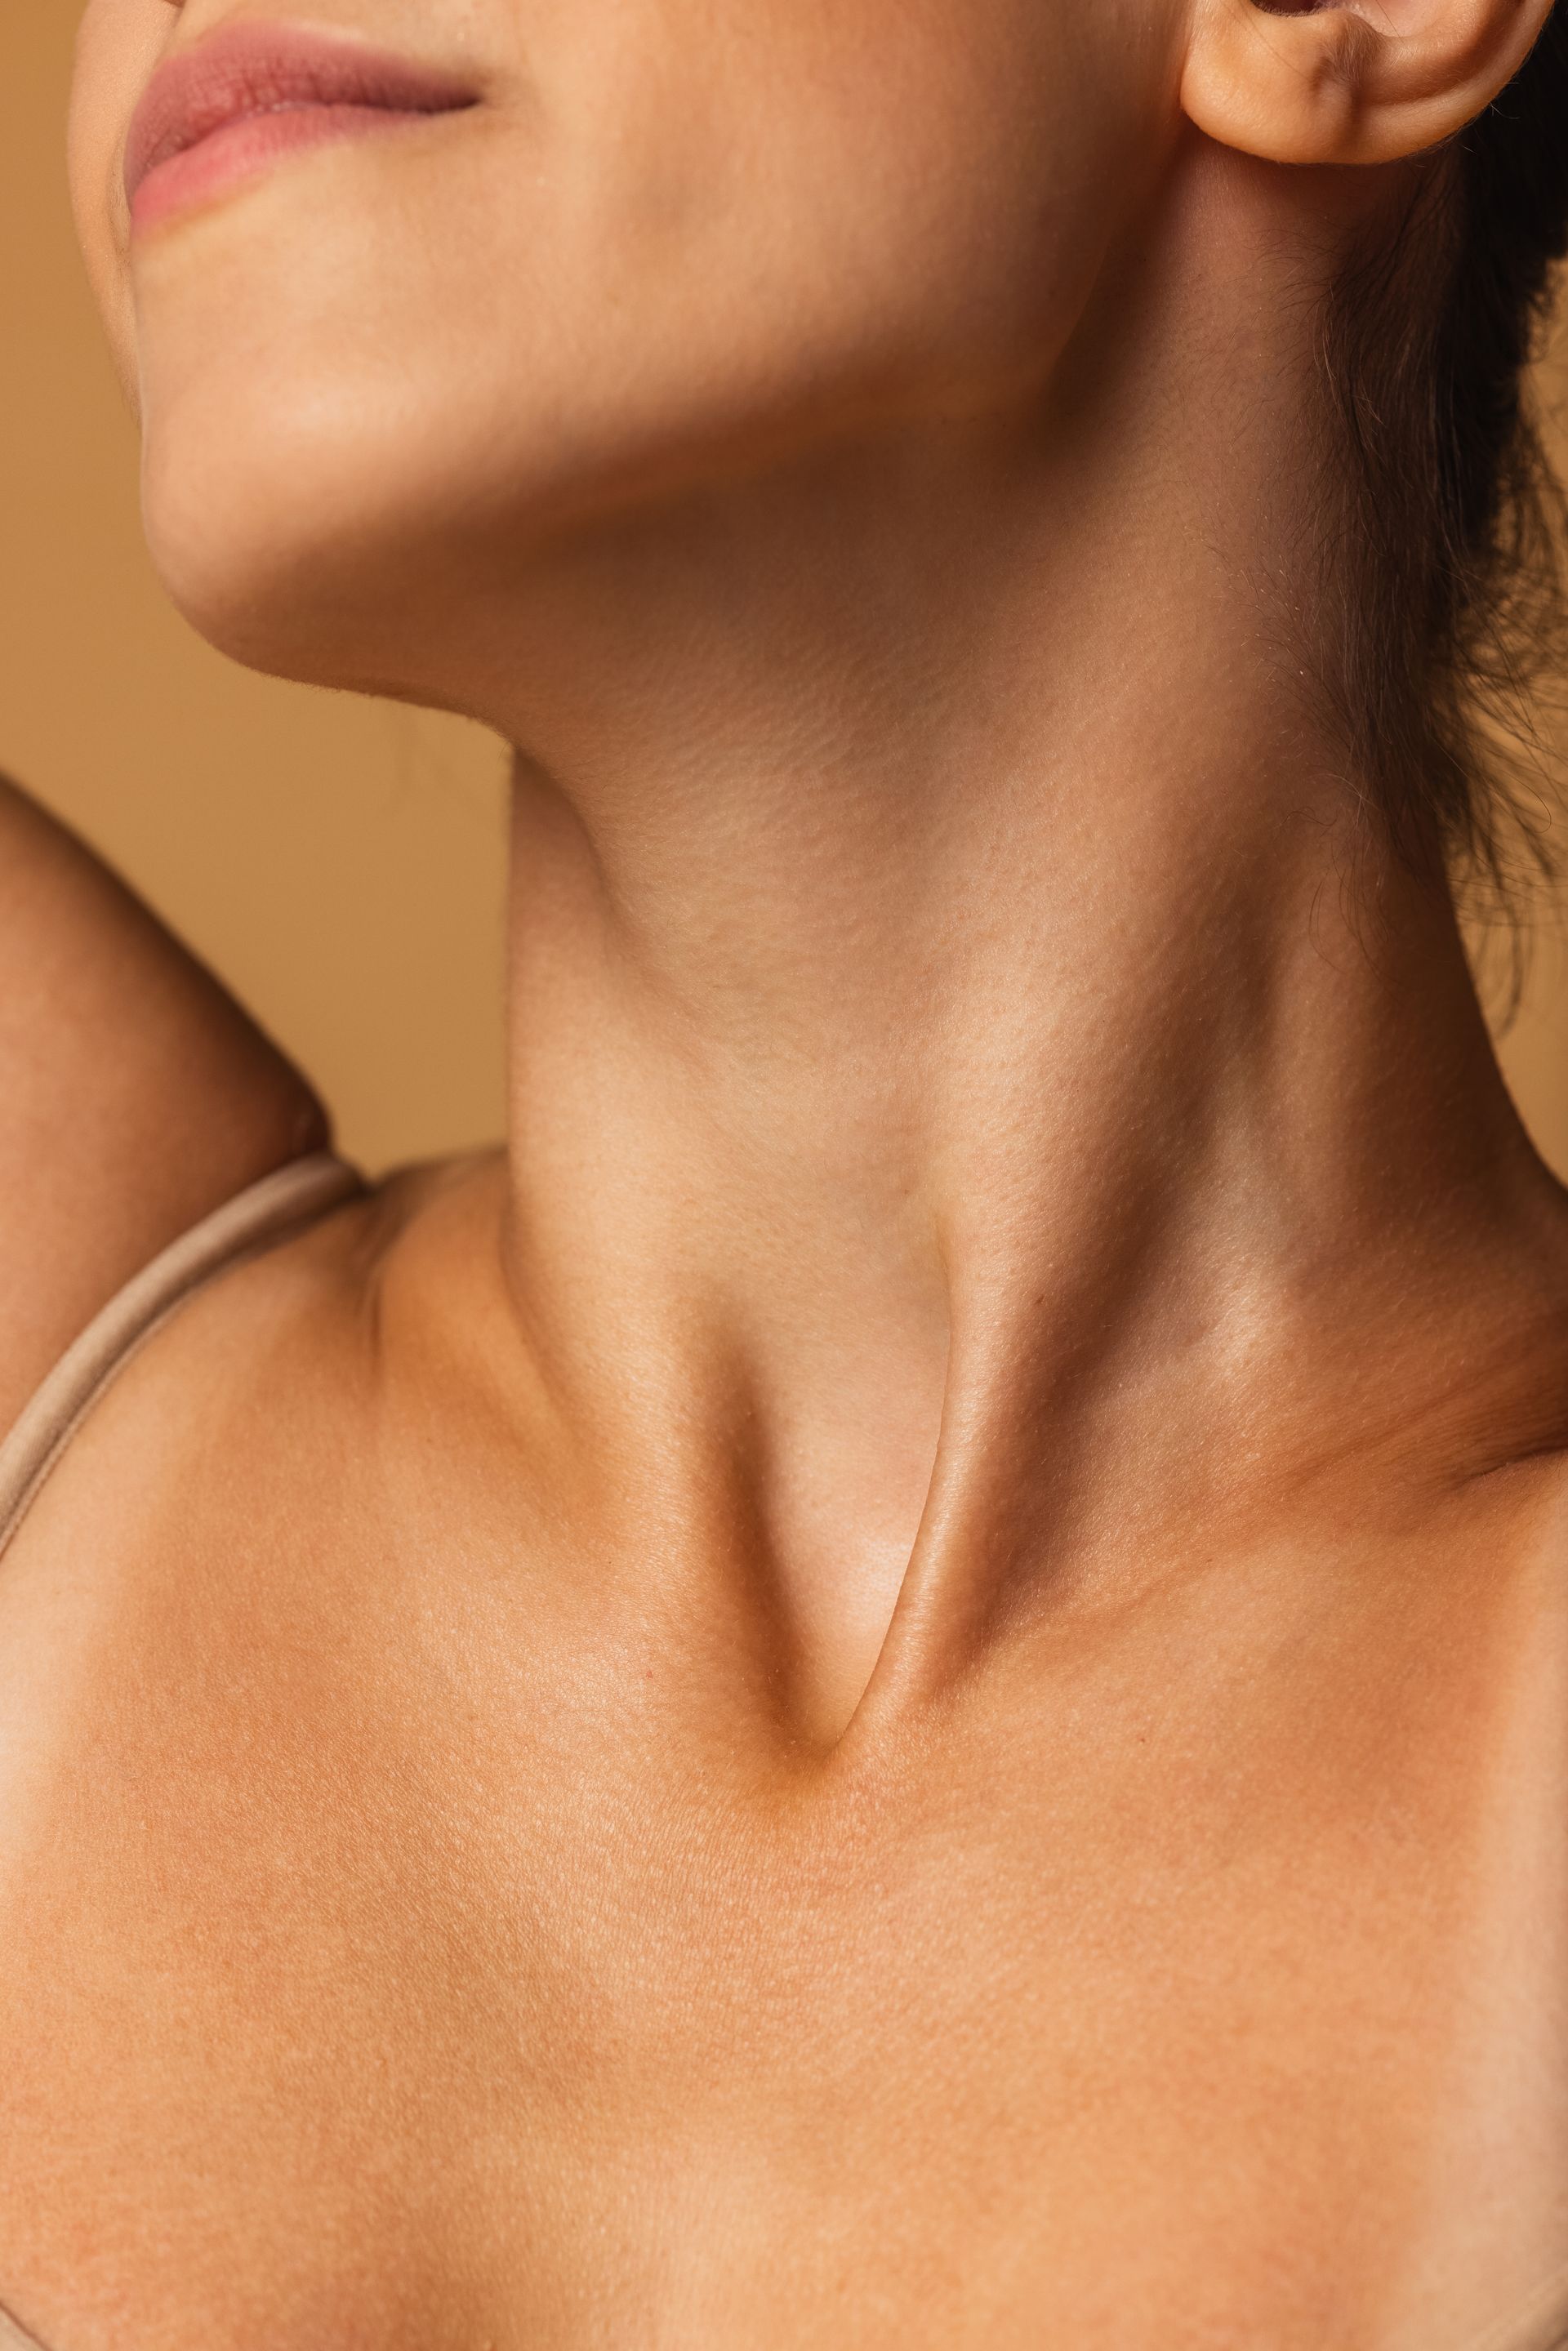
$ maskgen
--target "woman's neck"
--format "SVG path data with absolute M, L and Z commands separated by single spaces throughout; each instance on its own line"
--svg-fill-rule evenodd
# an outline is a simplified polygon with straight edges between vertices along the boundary
M 1311 501 L 1262 416 L 1230 414 L 1209 385 L 1142 384 L 1135 415 L 1068 401 L 1045 427 L 982 433 L 958 421 L 705 505 L 554 566 L 518 716 L 514 882 L 510 1280 L 543 1379 L 637 1537 L 760 1582 L 793 1671 L 791 1708 L 813 1736 L 831 1737 L 855 1708 L 904 1586 L 902 1671 L 940 1672 L 1001 1606 L 1255 1530 L 1309 1482 L 1372 1454 L 1434 1477 L 1463 1463 L 1465 1431 L 1450 1426 L 1451 1348 L 1501 1345 L 1558 1209 L 1498 1081 L 1447 899 L 1406 875 L 1355 810 L 1358 784 L 1300 683 L 1313 649 L 1294 636 Z

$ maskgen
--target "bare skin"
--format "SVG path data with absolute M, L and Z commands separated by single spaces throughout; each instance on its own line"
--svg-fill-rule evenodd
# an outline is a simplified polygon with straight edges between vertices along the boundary
M 622 442 L 591 401 L 570 466 L 534 418 L 487 509 L 476 452 L 462 504 L 412 426 L 397 532 L 311 396 L 249 411 L 227 355 L 289 218 L 386 222 L 392 153 L 318 156 L 135 256 L 120 220 L 85 230 L 96 277 L 144 402 L 152 541 L 186 609 L 249 659 L 470 708 L 517 743 L 511 1129 L 504 1154 L 400 1177 L 205 1293 L 139 1356 L 45 1489 L 0 1579 L 0 2297 L 56 2351 L 392 2351 L 1052 2345 L 1104 2351 L 1469 2351 L 1568 2265 L 1568 1923 L 1561 1729 L 1568 1715 L 1568 1214 L 1506 1101 L 1443 894 L 1416 884 L 1356 820 L 1343 749 L 1312 705 L 1285 617 L 1312 611 L 1310 277 L 1390 171 L 1511 71 L 1522 20 L 1433 8 L 1404 23 L 1426 61 L 1407 88 L 1367 49 L 1359 106 L 1325 125 L 1273 46 L 1335 37 L 1320 17 L 1281 19 L 1239 66 L 1232 19 L 1148 16 L 1133 93 L 1095 118 L 1117 201 L 1098 240 L 1052 234 L 1049 335 L 1020 257 L 982 287 L 965 235 L 925 287 L 927 326 L 964 289 L 963 381 L 891 340 L 858 376 L 812 314 L 832 430 L 786 367 L 705 473 L 689 448 L 723 436 L 661 343 Z M 27 1141 L 4 1166 L 10 1412 L 86 1314 L 164 1238 L 308 1140 L 309 1097 L 167 942 L 10 799 L 0 836 L 30 916 L 0 947 L 4 1090 Z M 85 214 L 167 10 L 90 17 L 77 152 Z M 998 2 L 965 16 L 966 56 L 997 55 L 994 129 L 1020 22 Z M 332 321 L 285 350 L 312 395 L 344 364 Z M 302 334 L 312 261 L 297 232 L 282 304 Z M 94 977 L 98 992 L 38 1000 L 40 957 Z

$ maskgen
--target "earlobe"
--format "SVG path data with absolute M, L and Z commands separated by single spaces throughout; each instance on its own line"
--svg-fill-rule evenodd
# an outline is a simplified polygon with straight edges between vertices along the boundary
M 1327 164 L 1375 163 L 1414 155 L 1452 136 L 1495 99 L 1524 61 L 1550 11 L 1551 0 L 1406 0 L 1395 13 L 1342 5 L 1287 10 L 1260 6 L 1255 0 L 1194 0 L 1181 90 L 1182 108 L 1197 126 L 1221 143 L 1271 162 Z

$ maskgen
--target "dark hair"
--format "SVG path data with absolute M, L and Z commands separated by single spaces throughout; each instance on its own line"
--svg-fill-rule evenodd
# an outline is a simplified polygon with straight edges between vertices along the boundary
M 1559 0 L 1530 57 L 1508 88 L 1463 134 L 1423 161 L 1391 237 L 1384 226 L 1343 272 L 1328 303 L 1322 350 L 1333 420 L 1336 521 L 1324 584 L 1340 622 L 1330 688 L 1346 737 L 1378 782 L 1382 822 L 1406 862 L 1423 871 L 1457 870 L 1506 895 L 1520 841 L 1545 863 L 1544 823 L 1531 805 L 1530 768 L 1540 768 L 1531 693 L 1568 648 L 1563 490 L 1552 473 L 1532 408 L 1528 371 L 1548 327 L 1555 267 L 1568 249 L 1568 0 Z

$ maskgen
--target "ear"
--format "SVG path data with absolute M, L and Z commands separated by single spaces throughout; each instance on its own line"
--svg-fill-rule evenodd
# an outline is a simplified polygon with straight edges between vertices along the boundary
M 1221 143 L 1265 160 L 1291 163 L 1369 164 L 1410 156 L 1451 136 L 1490 105 L 1522 64 L 1551 10 L 1552 0 L 1356 0 L 1356 5 L 1258 5 L 1256 0 L 1193 0 L 1181 91 L 1183 110 L 1198 128 Z

